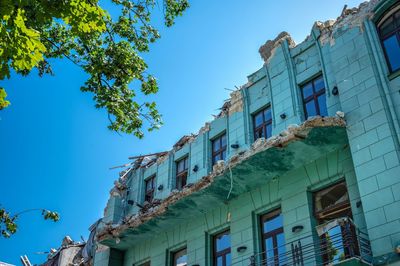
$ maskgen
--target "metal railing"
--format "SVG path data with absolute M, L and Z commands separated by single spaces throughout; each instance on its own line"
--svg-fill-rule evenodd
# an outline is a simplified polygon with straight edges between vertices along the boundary
M 281 265 L 292 266 L 317 265 L 334 265 L 351 258 L 357 258 L 368 264 L 372 263 L 372 255 L 370 243 L 367 234 L 359 230 L 351 223 L 347 222 L 330 228 L 329 231 L 319 236 L 307 236 L 286 244 L 254 255 L 250 257 L 249 265 L 254 266 L 258 265 L 273 266 Z

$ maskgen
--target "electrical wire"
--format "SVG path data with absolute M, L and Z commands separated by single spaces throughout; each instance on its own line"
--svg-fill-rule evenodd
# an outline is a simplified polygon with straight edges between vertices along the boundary
M 230 184 L 230 188 L 229 192 L 227 196 L 227 199 L 229 199 L 231 193 L 233 188 L 233 177 L 231 168 L 229 164 L 228 163 L 228 168 L 229 170 L 231 183 Z

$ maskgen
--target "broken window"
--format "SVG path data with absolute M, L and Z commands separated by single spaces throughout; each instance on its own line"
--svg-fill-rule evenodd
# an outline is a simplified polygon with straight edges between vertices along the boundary
M 212 140 L 212 164 L 214 165 L 217 161 L 221 160 L 225 160 L 226 156 L 227 141 L 226 140 L 226 135 L 224 132 L 224 134 Z
M 262 137 L 266 139 L 272 136 L 272 115 L 270 106 L 268 106 L 268 107 L 260 111 L 253 115 L 253 122 L 254 140 L 258 140 L 257 139 Z
M 394 72 L 400 70 L 400 4 L 398 6 L 387 13 L 387 14 L 378 25 L 378 30 L 380 38 L 386 59 L 390 72 Z
M 354 251 L 358 252 L 358 248 L 356 245 L 357 240 L 355 239 L 354 226 L 351 227 L 347 221 L 352 218 L 352 215 L 347 187 L 345 181 L 314 193 L 314 206 L 315 216 L 317 220 L 317 232 L 321 239 L 321 254 L 324 265 L 339 262 L 353 255 Z
M 309 82 L 301 87 L 303 103 L 304 105 L 305 118 L 307 119 L 312 116 L 326 116 L 328 115 L 326 102 L 325 87 L 324 81 L 322 76 L 319 77 Z
M 261 229 L 262 237 L 263 259 L 264 263 L 261 265 L 271 265 L 275 266 L 280 265 L 285 265 L 286 261 L 285 253 L 286 253 L 284 232 L 283 227 L 283 217 L 280 209 L 274 211 L 261 216 Z
M 351 211 L 348 193 L 345 181 L 315 193 L 314 197 L 315 205 L 315 214 L 319 224 L 326 222 L 339 217 L 351 217 Z
M 173 253 L 172 254 L 172 266 L 186 266 L 187 264 L 187 252 L 186 247 Z
M 228 230 L 214 236 L 213 239 L 214 239 L 213 244 L 213 260 L 214 266 L 230 266 L 231 264 L 231 244 L 230 231 Z
M 152 201 L 154 197 L 155 187 L 155 175 L 154 175 L 149 178 L 145 180 L 145 201 L 150 202 Z
M 180 190 L 187 184 L 188 168 L 188 157 L 186 157 L 176 162 L 176 189 Z

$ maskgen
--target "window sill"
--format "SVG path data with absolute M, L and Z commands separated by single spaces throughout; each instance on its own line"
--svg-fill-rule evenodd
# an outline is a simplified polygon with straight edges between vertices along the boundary
M 400 76 L 400 69 L 388 75 L 388 79 L 391 80 L 392 80 Z

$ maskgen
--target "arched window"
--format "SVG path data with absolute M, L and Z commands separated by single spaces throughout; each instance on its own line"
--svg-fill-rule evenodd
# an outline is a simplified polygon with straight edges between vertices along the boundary
M 396 5 L 398 6 L 389 11 L 378 24 L 378 30 L 383 49 L 384 49 L 385 55 L 389 68 L 390 72 L 394 72 L 400 69 L 400 5 Z

